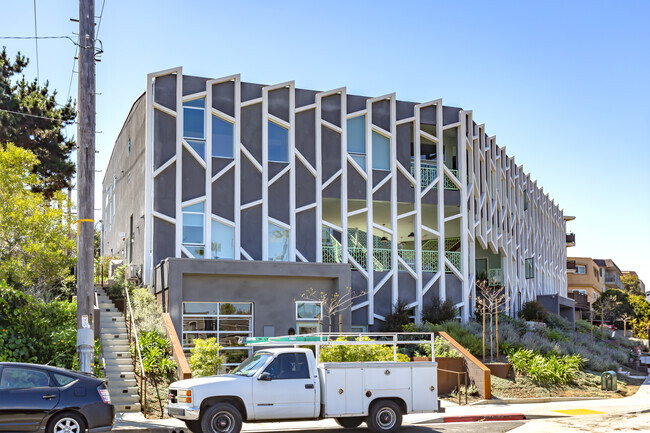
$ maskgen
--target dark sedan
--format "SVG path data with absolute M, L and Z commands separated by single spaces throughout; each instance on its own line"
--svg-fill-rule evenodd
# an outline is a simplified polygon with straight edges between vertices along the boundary
M 110 431 L 114 422 L 115 408 L 110 403 L 110 397 L 104 380 L 91 375 L 43 365 L 0 362 L 0 432 L 23 432 L 76 433 Z

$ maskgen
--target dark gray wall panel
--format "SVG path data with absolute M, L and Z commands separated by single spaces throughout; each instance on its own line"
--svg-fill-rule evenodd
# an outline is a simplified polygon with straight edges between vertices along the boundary
M 254 104 L 256 105 L 241 108 L 241 142 L 260 164 L 262 160 L 262 104 Z
M 275 182 L 269 186 L 268 207 L 269 216 L 287 224 L 290 224 L 289 217 L 290 213 L 289 200 L 290 202 L 289 185 L 289 171 L 283 175 Z
M 436 123 L 436 112 L 437 108 L 434 106 L 428 106 L 426 107 L 421 109 L 420 112 L 420 120 L 422 124 L 428 124 L 435 125 Z
M 295 89 L 295 104 L 297 108 L 315 103 L 315 96 L 318 92 L 317 91 L 302 89 Z
M 408 304 L 416 301 L 416 282 L 411 275 L 407 272 L 398 272 L 398 298 Z
M 176 111 L 176 85 L 177 77 L 175 74 L 171 75 L 161 76 L 163 77 L 156 77 L 154 85 L 154 101 L 172 110 Z
M 405 118 L 413 117 L 415 115 L 414 108 L 416 104 L 412 102 L 401 101 L 397 100 L 396 103 L 396 117 L 398 121 Z
M 329 184 L 325 190 L 323 190 L 322 197 L 325 198 L 339 198 L 340 200 L 341 194 L 341 182 L 340 177 L 337 177 L 334 181 Z
M 213 85 L 212 90 L 212 107 L 234 117 L 235 116 L 234 103 L 234 89 L 235 85 L 234 81 L 229 81 L 229 82 Z
M 347 114 L 362 110 L 366 108 L 366 101 L 368 98 L 362 96 L 352 95 L 347 94 Z
M 378 201 L 390 202 L 391 196 L 391 180 L 388 180 L 380 189 L 373 194 L 373 200 Z M 379 179 L 382 179 L 388 175 L 388 172 L 379 172 L 375 171 L 376 174 L 386 173 L 386 176 L 383 176 Z M 374 181 L 374 175 L 373 177 L 373 182 L 375 185 L 379 182 Z
M 365 200 L 366 196 L 366 182 L 352 165 L 348 161 L 347 183 L 348 183 L 347 187 L 348 199 L 361 199 Z
M 368 312 L 367 307 L 363 307 L 351 312 L 351 321 L 352 325 L 361 326 L 367 325 L 368 321 L 367 319 L 368 317 Z
M 322 118 L 327 121 L 337 126 L 341 127 L 341 96 L 337 94 L 323 98 L 322 97 L 321 104 L 321 108 Z
M 392 304 L 392 295 L 391 291 L 392 281 L 392 276 L 386 282 L 374 296 L 374 312 L 380 315 L 385 316 L 391 313 L 393 307 Z M 374 280 L 377 284 L 386 276 L 386 272 L 374 272 Z
M 410 170 L 411 164 L 411 158 L 412 134 L 413 124 L 411 123 L 397 126 L 396 141 L 396 152 L 398 161 L 408 170 Z
M 455 304 L 456 304 L 462 301 L 462 283 L 455 275 L 450 273 L 446 273 L 445 288 L 446 298 L 450 300 Z
M 397 172 L 397 198 L 398 202 L 409 203 L 414 203 L 415 191 L 411 183 L 401 172 Z
M 296 247 L 300 252 L 309 262 L 316 262 L 316 213 L 315 208 L 296 214 Z
M 331 130 L 325 126 L 321 126 L 322 145 L 321 149 L 323 170 L 323 183 L 338 171 L 341 167 L 340 158 L 341 160 L 341 136 L 336 132 Z
M 268 164 L 268 177 L 269 181 L 274 178 L 277 174 L 287 167 L 288 163 L 284 163 L 269 161 Z
M 175 162 L 154 178 L 153 199 L 154 210 L 170 217 L 175 218 L 175 208 L 176 164 Z
M 241 98 L 242 102 L 262 97 L 262 89 L 265 85 L 251 83 L 241 82 Z
M 213 157 L 212 160 L 212 172 L 211 176 L 215 175 L 219 172 L 225 167 L 233 161 L 233 159 L 229 158 Z
M 373 103 L 372 114 L 372 123 L 377 126 L 385 130 L 390 132 L 390 100 L 383 100 Z
M 351 285 L 352 291 L 356 295 L 364 294 L 354 300 L 354 303 L 357 304 L 368 300 L 367 281 L 363 275 L 360 272 L 353 270 L 356 269 L 351 266 L 352 271 L 351 272 Z
M 241 157 L 241 204 L 244 205 L 246 204 L 262 198 L 262 175 L 252 163 L 244 156 Z
M 295 134 L 296 148 L 314 168 L 316 163 L 315 160 L 315 110 L 308 110 L 308 111 L 297 113 L 295 120 Z
M 154 109 L 154 132 L 153 136 L 154 144 L 154 153 L 153 157 L 154 161 L 154 170 L 158 169 L 162 165 L 175 155 L 176 149 L 176 119 L 169 115 L 158 110 Z
M 241 241 L 243 249 L 255 260 L 262 260 L 262 209 L 261 205 L 246 209 L 241 212 L 241 226 L 246 229 L 241 230 Z
M 185 201 L 200 197 L 205 195 L 205 170 L 191 154 L 185 149 L 183 149 L 182 178 L 182 201 Z
M 166 258 L 175 256 L 175 225 L 154 217 L 153 220 L 153 262 L 154 266 Z
M 438 279 L 427 292 L 423 294 L 423 308 L 425 309 L 431 304 L 433 299 L 439 297 L 439 281 Z M 427 284 L 434 275 L 433 273 L 422 273 L 423 282 L 423 286 Z
M 290 93 L 288 88 L 282 88 L 269 92 L 268 97 L 268 105 L 269 113 L 285 121 L 289 122 L 289 99 Z
M 207 78 L 198 77 L 186 75 L 183 75 L 182 80 L 183 78 L 183 96 L 201 92 L 206 90 L 206 84 Z
M 211 188 L 212 192 L 212 213 L 234 222 L 234 168 L 227 172 L 213 183 Z
M 446 125 L 458 122 L 459 120 L 459 113 L 461 110 L 461 108 L 444 106 L 443 109 L 443 125 Z
M 313 176 L 300 161 L 296 161 L 296 207 L 298 208 L 315 202 L 315 186 L 316 182 Z

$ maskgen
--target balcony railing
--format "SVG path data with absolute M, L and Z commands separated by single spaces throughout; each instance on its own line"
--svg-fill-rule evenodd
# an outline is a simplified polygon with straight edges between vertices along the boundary
M 392 270 L 392 250 L 387 249 L 373 248 L 373 270 L 380 272 Z M 438 251 L 422 250 L 422 272 L 438 272 Z M 341 247 L 338 245 L 323 245 L 322 250 L 322 259 L 323 263 L 341 263 Z M 358 247 L 348 247 L 348 253 L 362 268 L 367 269 L 367 249 Z M 398 255 L 404 262 L 414 270 L 416 269 L 415 250 L 402 249 L 398 249 Z M 461 272 L 461 251 L 447 251 L 446 256 L 453 265 Z M 406 269 L 399 265 L 399 271 L 406 271 Z M 446 271 L 451 273 L 451 269 L 447 267 Z
M 576 270 L 577 268 L 577 264 L 575 260 L 568 260 L 567 263 L 567 270 Z
M 568 293 L 568 297 L 574 300 L 575 302 L 575 307 L 576 309 L 585 310 L 589 310 L 589 306 L 588 297 L 586 294 L 584 294 L 577 292 L 570 292 L 572 293 Z
M 497 269 L 488 269 L 488 280 L 489 286 L 503 286 L 503 273 L 502 269 L 501 269 L 495 268 Z
M 421 188 L 425 188 L 431 184 L 435 180 L 437 176 L 437 166 L 428 164 L 422 163 L 420 168 L 421 178 Z M 446 175 L 444 177 L 444 188 L 448 190 L 459 190 L 458 186 Z M 458 170 L 450 169 L 450 172 L 458 179 Z M 415 177 L 415 166 L 413 162 L 411 165 L 411 174 Z
M 575 234 L 573 233 L 569 233 L 567 234 L 566 235 L 566 243 L 568 244 L 575 245 Z

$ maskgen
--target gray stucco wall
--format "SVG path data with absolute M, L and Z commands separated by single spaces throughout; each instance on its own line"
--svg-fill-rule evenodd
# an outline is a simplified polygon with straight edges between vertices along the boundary
M 345 293 L 346 288 L 350 287 L 350 266 L 342 264 L 272 262 L 232 260 L 179 259 L 169 258 L 156 270 L 155 293 L 161 303 L 164 289 L 165 302 L 179 337 L 182 331 L 182 301 L 207 302 L 254 302 L 254 331 L 256 336 L 263 335 L 264 326 L 274 326 L 276 335 L 285 335 L 289 328 L 296 328 L 295 303 L 307 289 L 313 289 L 331 296 L 336 293 Z M 349 309 L 342 312 L 343 331 L 349 331 L 351 318 Z

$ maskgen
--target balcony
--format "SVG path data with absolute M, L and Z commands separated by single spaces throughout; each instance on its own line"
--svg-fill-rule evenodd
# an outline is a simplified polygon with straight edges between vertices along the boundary
M 575 260 L 569 260 L 568 259 L 566 269 L 567 267 L 567 273 L 576 273 L 577 268 L 577 264 Z
M 573 233 L 569 233 L 567 234 L 566 235 L 566 246 L 568 247 L 575 246 L 575 234 Z
M 619 277 L 615 275 L 607 275 L 605 279 L 605 284 L 607 288 L 616 288 L 622 290 L 624 289 L 623 283 L 621 282 L 620 277 Z
M 489 286 L 503 286 L 503 273 L 502 269 L 488 269 L 488 278 Z
M 420 171 L 421 175 L 421 182 L 420 180 L 421 188 L 423 189 L 430 185 L 437 177 L 437 166 L 432 164 L 421 163 Z M 451 190 L 459 190 L 458 186 L 446 175 L 444 177 L 444 189 Z M 449 171 L 458 179 L 458 170 L 450 169 Z M 415 177 L 415 166 L 413 162 L 411 164 L 411 174 Z
M 575 302 L 575 309 L 578 310 L 588 310 L 590 309 L 590 305 L 588 301 L 588 295 L 577 292 L 570 292 L 572 293 L 568 293 L 568 297 L 574 300 Z

